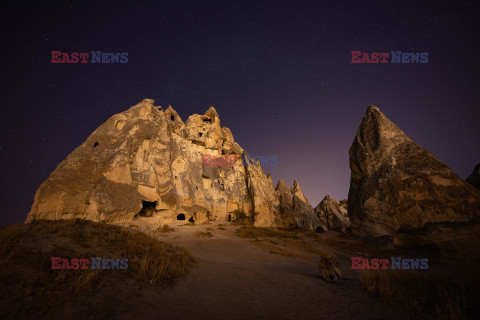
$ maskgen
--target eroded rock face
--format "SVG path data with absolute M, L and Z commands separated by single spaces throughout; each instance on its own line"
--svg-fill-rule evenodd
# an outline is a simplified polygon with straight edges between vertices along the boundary
M 351 180 L 348 201 L 348 212 L 354 233 L 366 236 L 393 236 L 396 244 L 411 241 L 439 241 L 448 237 L 457 236 L 463 232 L 470 232 L 478 223 L 480 212 L 480 192 L 460 178 L 449 168 L 428 151 L 410 139 L 375 106 L 369 106 L 349 151 L 350 155 Z
M 470 176 L 465 180 L 474 186 L 478 189 L 480 189 L 480 162 L 474 169 Z
M 290 189 L 280 178 L 277 185 L 276 190 L 279 201 L 279 205 L 278 210 L 275 216 L 275 223 L 280 226 L 285 227 L 289 227 L 296 226 L 305 230 L 313 230 L 318 227 L 325 229 L 322 223 L 316 216 L 312 207 L 304 195 L 296 179 Z
M 315 213 L 328 229 L 341 232 L 345 232 L 350 226 L 350 221 L 347 215 L 347 210 L 331 197 L 328 194 L 314 209 Z
M 140 219 L 159 224 L 185 220 L 200 223 L 210 220 L 230 220 L 235 212 L 241 212 L 254 217 L 256 226 L 275 226 L 275 218 L 278 214 L 279 200 L 271 178 L 265 175 L 259 163 L 249 158 L 246 152 L 236 143 L 230 130 L 221 126 L 218 114 L 212 106 L 204 115 L 193 114 L 185 123 L 171 106 L 165 110 L 155 105 L 153 100 L 146 99 L 126 111 L 113 116 L 97 129 L 61 163 L 37 191 L 31 211 L 27 218 L 27 222 L 37 219 L 55 219 L 84 218 L 95 221 L 122 222 Z M 204 159 L 221 159 L 225 157 L 235 160 L 212 164 Z

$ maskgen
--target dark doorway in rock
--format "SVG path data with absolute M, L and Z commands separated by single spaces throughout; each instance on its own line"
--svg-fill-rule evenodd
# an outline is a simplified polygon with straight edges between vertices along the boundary
M 174 121 L 175 119 L 174 115 L 171 115 L 170 119 L 171 117 L 171 121 Z
M 199 137 L 202 137 L 203 133 L 201 132 L 199 132 Z
M 141 211 L 137 214 L 137 216 L 148 217 L 152 217 L 155 212 L 157 211 L 156 208 L 157 202 L 153 202 L 142 200 L 142 207 Z
M 97 147 L 99 144 L 99 142 L 95 142 L 93 146 L 93 148 Z
M 195 223 L 195 221 L 193 217 L 190 217 L 188 221 L 190 223 Z
M 185 214 L 178 214 L 177 216 L 177 220 L 186 220 Z
M 202 119 L 204 123 L 205 122 L 212 123 L 212 120 L 208 118 L 204 118 L 206 119 Z

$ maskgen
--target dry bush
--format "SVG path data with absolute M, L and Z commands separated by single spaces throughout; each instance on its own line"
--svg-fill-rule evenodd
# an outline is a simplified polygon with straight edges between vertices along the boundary
M 210 231 L 197 231 L 196 233 L 195 231 L 195 236 L 199 238 L 209 238 L 213 237 L 213 233 Z
M 174 230 L 176 229 L 172 228 L 166 224 L 163 225 L 155 230 L 155 232 L 162 233 L 168 233 L 176 231 Z
M 197 263 L 187 249 L 174 246 L 154 239 L 140 232 L 102 223 L 97 223 L 76 219 L 77 220 L 36 221 L 29 224 L 8 226 L 0 228 L 0 253 L 2 257 L 0 261 L 0 318 L 16 319 L 21 318 L 43 318 L 55 315 L 54 310 L 75 306 L 86 313 L 89 318 L 112 318 L 119 308 L 124 308 L 125 304 L 117 294 L 110 297 L 95 295 L 113 288 L 125 288 L 127 281 L 134 281 L 140 288 L 142 284 L 158 288 L 162 288 L 173 285 L 180 279 L 186 276 L 190 268 Z M 128 270 L 82 269 L 51 270 L 51 257 L 60 257 L 69 259 L 97 257 L 108 258 L 128 258 Z M 85 318 L 85 314 L 78 314 L 79 318 Z
M 246 213 L 240 210 L 235 210 L 233 213 L 235 217 L 235 220 L 232 224 L 236 226 L 242 226 L 244 227 L 253 226 L 254 222 L 254 217 L 249 216 L 248 217 Z
M 301 254 L 301 253 L 284 248 L 280 246 L 275 242 L 271 240 L 264 240 L 256 239 L 251 241 L 253 244 L 268 251 L 268 252 L 286 257 L 291 258 L 304 257 L 305 259 L 305 255 Z
M 429 269 L 425 270 L 360 270 L 362 286 L 385 302 L 408 313 L 414 318 L 433 319 L 478 319 L 480 315 L 480 277 L 475 270 L 466 270 L 462 268 L 444 268 L 434 271 Z

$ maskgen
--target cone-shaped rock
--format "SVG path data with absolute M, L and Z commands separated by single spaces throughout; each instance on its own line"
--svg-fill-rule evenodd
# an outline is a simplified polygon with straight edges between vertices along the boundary
M 470 176 L 465 180 L 477 188 L 480 189 L 480 162 L 474 169 Z
M 295 179 L 291 189 L 293 194 L 297 196 L 300 199 L 305 202 L 309 204 L 308 200 L 306 198 L 303 193 L 302 189 L 301 189 L 299 184 L 297 180 Z
M 342 208 L 339 202 L 335 201 L 331 196 L 327 195 L 315 208 L 314 210 L 316 214 L 319 218 L 326 226 L 330 230 L 345 232 L 350 226 L 350 222 L 346 210 Z
M 296 226 L 302 229 L 309 230 L 313 230 L 317 227 L 324 227 L 320 221 L 316 216 L 313 210 L 313 208 L 303 194 L 297 181 L 295 180 L 292 188 L 289 188 L 281 178 L 277 183 L 276 190 L 279 203 L 275 218 L 275 224 L 285 227 L 294 227 Z
M 373 236 L 389 235 L 394 237 L 397 244 L 408 241 L 435 241 L 457 236 L 462 232 L 459 227 L 472 228 L 478 221 L 480 210 L 480 192 L 455 174 L 452 170 L 440 161 L 431 153 L 410 139 L 375 106 L 369 106 L 349 151 L 350 157 L 351 178 L 348 202 L 348 212 L 354 232 L 362 235 Z

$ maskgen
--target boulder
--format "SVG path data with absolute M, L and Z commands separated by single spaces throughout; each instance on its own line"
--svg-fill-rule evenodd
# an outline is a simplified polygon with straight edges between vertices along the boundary
M 354 233 L 367 237 L 391 236 L 396 244 L 437 242 L 478 232 L 480 209 L 480 191 L 459 177 L 448 167 L 427 150 L 410 139 L 375 106 L 369 106 L 349 151 L 350 159 L 351 177 L 348 201 L 348 212 Z
M 335 201 L 331 196 L 327 195 L 314 209 L 315 213 L 328 229 L 344 233 L 350 226 L 350 221 L 347 215 L 347 211 L 341 206 L 339 202 Z

